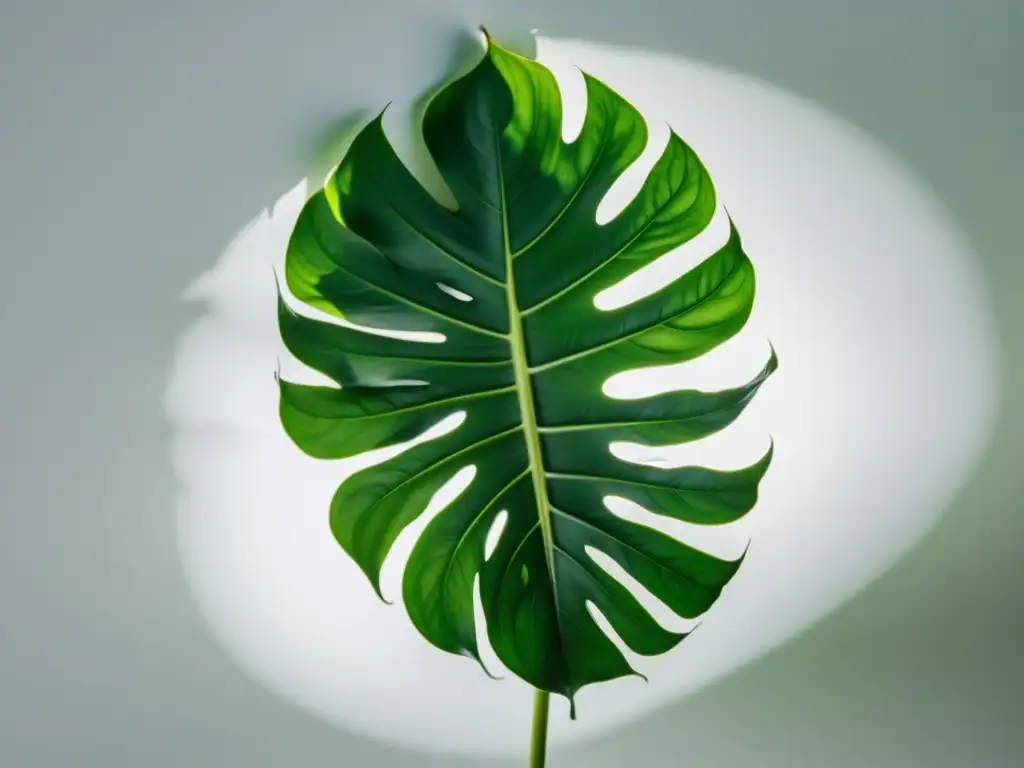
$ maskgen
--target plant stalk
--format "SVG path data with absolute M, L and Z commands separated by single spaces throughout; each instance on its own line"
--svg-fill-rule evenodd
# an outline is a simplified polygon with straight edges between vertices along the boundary
M 550 694 L 546 691 L 537 689 L 535 693 L 529 768 L 544 768 L 546 759 L 547 733 L 549 714 L 549 704 Z

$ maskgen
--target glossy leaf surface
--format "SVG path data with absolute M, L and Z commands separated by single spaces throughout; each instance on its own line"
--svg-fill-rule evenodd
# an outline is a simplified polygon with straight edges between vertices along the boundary
M 434 494 L 464 466 L 477 468 L 468 488 L 430 521 L 416 543 L 403 575 L 403 598 L 412 622 L 437 648 L 479 659 L 473 593 L 478 574 L 488 640 L 506 667 L 535 687 L 572 698 L 582 686 L 635 673 L 622 653 L 593 620 L 588 605 L 600 612 L 630 649 L 645 656 L 667 652 L 686 635 L 662 628 L 629 590 L 590 557 L 591 548 L 603 552 L 681 617 L 698 617 L 712 605 L 741 562 L 722 560 L 609 511 L 604 497 L 622 497 L 666 517 L 710 526 L 732 522 L 751 510 L 771 454 L 744 470 L 726 472 L 694 467 L 663 469 L 619 460 L 608 449 L 612 440 L 662 446 L 704 438 L 734 421 L 777 365 L 774 353 L 759 376 L 740 388 L 711 393 L 684 389 L 638 400 L 612 399 L 601 392 L 606 379 L 619 371 L 694 360 L 736 334 L 750 315 L 755 274 L 734 227 L 726 244 L 685 275 L 647 297 L 610 311 L 596 308 L 593 297 L 705 230 L 717 206 L 712 182 L 696 154 L 674 134 L 635 198 L 607 224 L 596 223 L 597 205 L 647 145 L 647 127 L 639 112 L 603 84 L 586 76 L 587 110 L 581 134 L 571 143 L 562 142 L 560 93 L 548 69 L 489 43 L 483 59 L 469 74 L 447 86 L 430 102 L 422 127 L 427 146 L 458 206 L 450 210 L 425 190 L 393 152 L 378 117 L 360 132 L 335 173 L 307 203 L 292 233 L 286 261 L 286 285 L 297 300 L 363 328 L 434 333 L 435 341 L 409 340 L 311 318 L 280 299 L 278 325 L 293 356 L 337 382 L 336 388 L 280 381 L 282 423 L 296 444 L 313 457 L 335 459 L 410 440 L 456 412 L 466 414 L 458 428 L 344 479 L 330 504 L 333 535 L 378 590 L 381 566 L 400 532 L 421 515 Z M 493 552 L 486 558 L 485 540 L 502 511 L 507 521 Z

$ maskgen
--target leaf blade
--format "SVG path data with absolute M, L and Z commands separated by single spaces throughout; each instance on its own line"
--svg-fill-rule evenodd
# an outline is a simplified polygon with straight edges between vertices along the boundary
M 628 648 L 643 655 L 665 653 L 687 635 L 661 626 L 632 591 L 590 554 L 600 551 L 678 615 L 692 619 L 709 609 L 740 567 L 610 512 L 604 500 L 614 494 L 657 514 L 700 525 L 726 525 L 752 509 L 773 451 L 750 467 L 730 472 L 694 467 L 664 469 L 623 461 L 609 451 L 610 442 L 627 440 L 653 445 L 693 441 L 730 427 L 779 365 L 774 350 L 761 372 L 745 384 L 718 392 L 683 390 L 633 401 L 609 399 L 601 389 L 610 376 L 623 371 L 693 360 L 737 334 L 750 316 L 755 292 L 754 270 L 733 223 L 727 244 L 660 290 L 613 311 L 597 310 L 593 297 L 706 230 L 718 205 L 714 185 L 696 153 L 674 133 L 635 198 L 607 224 L 596 223 L 597 207 L 622 173 L 641 155 L 648 140 L 647 123 L 630 104 L 594 78 L 584 75 L 588 102 L 582 131 L 572 143 L 561 141 L 561 98 L 553 77 L 543 66 L 489 43 L 480 65 L 442 90 L 426 108 L 423 139 L 458 206 L 452 210 L 437 202 L 398 160 L 377 117 L 361 132 L 326 187 L 310 199 L 290 242 L 285 282 L 299 302 L 346 320 L 385 330 L 442 333 L 445 342 L 433 344 L 312 320 L 280 302 L 279 323 L 285 344 L 299 359 L 335 380 L 338 389 L 281 382 L 281 419 L 293 440 L 311 455 L 332 459 L 417 438 L 443 417 L 462 411 L 465 421 L 446 435 L 418 444 L 345 479 L 330 504 L 333 535 L 380 593 L 380 570 L 398 535 L 422 515 L 436 494 L 462 467 L 476 467 L 470 484 L 425 525 L 405 566 L 401 592 L 413 625 L 436 647 L 480 660 L 473 602 L 473 582 L 478 576 L 489 643 L 507 668 L 536 687 L 572 698 L 582 686 L 637 673 L 594 616 L 600 613 Z M 508 517 L 490 557 L 484 553 L 486 535 L 501 512 Z

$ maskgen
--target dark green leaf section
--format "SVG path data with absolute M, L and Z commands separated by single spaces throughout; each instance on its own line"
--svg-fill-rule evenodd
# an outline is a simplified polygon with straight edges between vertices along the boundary
M 426 639 L 441 649 L 479 659 L 473 585 L 478 581 L 489 642 L 508 669 L 538 688 L 572 697 L 581 686 L 636 673 L 592 617 L 602 613 L 628 648 L 645 655 L 664 653 L 685 637 L 658 624 L 633 594 L 590 556 L 600 550 L 683 618 L 708 611 L 739 566 L 611 513 L 604 498 L 624 497 L 664 517 L 705 525 L 732 523 L 751 509 L 772 453 L 746 469 L 726 473 L 697 467 L 663 469 L 619 460 L 608 449 L 614 440 L 661 446 L 700 439 L 732 424 L 777 366 L 775 354 L 748 384 L 720 392 L 681 390 L 639 400 L 615 400 L 601 393 L 605 381 L 619 371 L 683 362 L 701 356 L 737 333 L 749 317 L 755 293 L 754 271 L 734 226 L 726 245 L 668 286 L 624 307 L 603 312 L 593 297 L 704 231 L 716 209 L 714 186 L 696 154 L 674 133 L 635 198 L 608 223 L 596 223 L 597 205 L 647 145 L 647 125 L 634 108 L 597 80 L 586 76 L 587 112 L 581 133 L 571 144 L 561 141 L 561 104 L 554 78 L 545 68 L 488 42 L 487 54 L 472 72 L 447 86 L 431 101 L 423 121 L 423 138 L 458 206 L 450 210 L 430 196 L 398 158 L 384 134 L 380 115 L 362 130 L 327 185 L 308 200 L 288 245 L 285 282 L 293 299 L 279 299 L 279 326 L 288 349 L 302 362 L 328 376 L 338 386 L 311 386 L 281 380 L 280 418 L 294 442 L 313 457 L 335 459 L 409 441 L 452 414 L 463 414 L 460 425 L 437 439 L 423 441 L 344 480 L 330 505 L 333 535 L 379 591 L 380 569 L 400 532 L 422 515 L 433 495 L 465 467 L 476 468 L 470 484 L 426 525 L 403 572 L 403 598 L 411 619 Z M 507 523 L 491 554 L 484 549 L 488 534 L 504 511 Z M 296 310 L 302 305 L 328 314 L 333 321 Z M 415 338 L 391 332 L 431 333 Z

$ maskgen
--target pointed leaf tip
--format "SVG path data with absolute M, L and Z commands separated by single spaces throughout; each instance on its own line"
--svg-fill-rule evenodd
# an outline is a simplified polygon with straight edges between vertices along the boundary
M 505 677 L 493 675 L 478 653 L 474 650 L 470 648 L 463 648 L 457 651 L 457 654 L 475 661 L 478 663 L 485 675 L 491 679 L 497 681 L 503 680 Z
M 505 677 L 496 675 L 492 673 L 484 662 L 479 656 L 474 656 L 476 660 L 485 674 L 491 679 L 495 681 L 500 681 L 505 679 Z
M 739 565 L 741 565 L 747 556 L 753 540 L 751 537 L 748 541 L 742 553 L 738 559 L 733 561 Z M 695 631 L 696 627 L 690 631 Z
M 779 361 L 776 349 L 769 336 L 767 340 L 770 348 L 770 356 L 768 364 L 769 371 L 773 373 L 779 369 Z
M 379 578 L 375 578 L 365 571 L 364 572 L 369 580 L 374 591 L 379 599 L 385 604 L 389 606 L 393 606 L 395 602 L 384 597 L 379 582 Z

